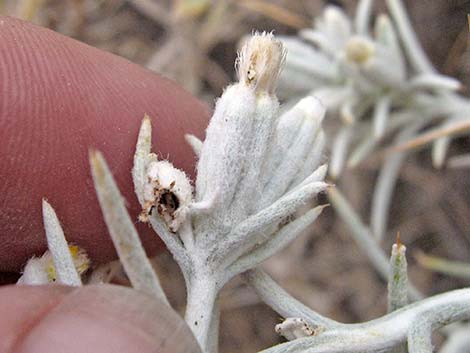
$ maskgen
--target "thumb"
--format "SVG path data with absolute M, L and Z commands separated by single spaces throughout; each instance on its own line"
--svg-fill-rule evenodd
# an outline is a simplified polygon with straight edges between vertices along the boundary
M 144 353 L 148 352 L 177 353 L 201 353 L 194 337 L 186 324 L 176 313 L 163 303 L 131 289 L 109 285 L 79 287 L 75 289 L 57 286 L 8 286 L 0 289 L 0 334 L 2 338 L 0 342 L 0 353 L 10 352 L 15 353 L 60 353 L 64 352 L 73 353 L 99 352 L 106 353 Z

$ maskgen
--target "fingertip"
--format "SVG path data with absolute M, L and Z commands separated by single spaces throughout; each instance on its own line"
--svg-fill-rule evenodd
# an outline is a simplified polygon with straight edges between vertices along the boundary
M 142 353 L 158 351 L 164 353 L 200 352 L 196 341 L 188 327 L 179 316 L 164 303 L 128 288 L 106 285 L 81 287 L 67 293 L 58 301 L 41 317 L 36 319 L 36 323 L 15 344 L 15 352 L 21 353 L 60 352 L 76 353 L 91 352 L 118 352 L 123 353 L 134 352 Z M 44 287 L 43 291 L 48 291 L 50 287 Z

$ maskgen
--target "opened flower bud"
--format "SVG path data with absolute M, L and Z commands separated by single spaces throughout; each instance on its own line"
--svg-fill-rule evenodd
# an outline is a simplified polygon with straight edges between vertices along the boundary
M 153 161 L 148 165 L 147 174 L 147 181 L 144 187 L 144 208 L 139 218 L 142 221 L 146 222 L 154 210 L 163 217 L 168 227 L 172 232 L 176 232 L 179 228 L 182 222 L 186 219 L 188 207 L 192 200 L 192 187 L 189 180 L 184 172 L 175 168 L 169 161 Z

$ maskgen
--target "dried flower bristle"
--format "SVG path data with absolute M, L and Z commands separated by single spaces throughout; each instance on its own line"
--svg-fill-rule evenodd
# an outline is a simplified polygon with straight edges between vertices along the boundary
M 262 32 L 264 33 L 256 33 L 247 40 L 240 52 L 236 63 L 239 81 L 249 86 L 253 86 L 259 92 L 267 92 L 272 95 L 276 86 L 277 80 L 283 66 L 286 56 L 286 52 L 281 41 L 277 40 L 272 33 Z
M 90 260 L 85 250 L 76 245 L 69 245 L 69 249 L 72 256 L 73 262 L 76 269 L 79 275 L 84 274 L 90 267 Z M 49 282 L 55 282 L 57 279 L 57 275 L 53 260 L 51 255 L 49 251 L 46 251 L 43 257 L 45 260 L 45 268 Z

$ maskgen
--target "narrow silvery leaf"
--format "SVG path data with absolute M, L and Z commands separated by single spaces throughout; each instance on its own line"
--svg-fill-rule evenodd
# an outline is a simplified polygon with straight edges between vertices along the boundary
M 413 69 L 418 72 L 425 73 L 433 72 L 435 71 L 419 42 L 410 22 L 403 4 L 401 0 L 386 0 L 387 5 L 395 23 L 406 51 L 407 56 L 412 65 Z
M 459 90 L 462 86 L 459 80 L 448 76 L 432 73 L 426 73 L 417 76 L 411 79 L 408 84 L 411 89 L 426 89 L 447 90 L 454 91 Z
M 375 39 L 389 50 L 392 58 L 393 58 L 398 69 L 405 75 L 406 72 L 405 61 L 397 34 L 389 17 L 385 14 L 380 14 L 377 18 L 375 25 Z
M 326 31 L 329 39 L 334 46 L 336 50 L 341 50 L 352 31 L 352 26 L 351 22 L 345 12 L 340 8 L 336 6 L 327 6 L 323 14 L 326 27 Z
M 228 269 L 228 272 L 236 275 L 254 267 L 280 251 L 288 245 L 310 226 L 313 224 L 326 206 L 322 205 L 323 206 L 318 206 L 284 226 L 274 234 L 264 243 L 256 247 L 251 251 L 237 259 Z
M 442 168 L 444 164 L 449 146 L 450 146 L 451 139 L 450 138 L 446 136 L 447 137 L 442 137 L 434 141 L 432 148 L 432 158 L 433 166 L 438 169 Z
M 408 304 L 408 275 L 407 271 L 406 248 L 403 244 L 401 244 L 399 235 L 398 233 L 396 243 L 392 247 L 390 262 L 390 273 L 388 283 L 388 312 L 391 312 L 401 308 Z
M 318 87 L 325 84 L 320 78 L 306 76 L 304 72 L 296 69 L 288 64 L 280 77 L 279 82 L 279 86 L 277 90 L 278 96 L 287 99 L 295 99 L 300 96 L 301 97 L 311 91 L 313 87 Z
M 270 173 L 270 178 L 263 189 L 263 193 L 261 194 L 257 203 L 257 210 L 265 207 L 276 200 L 285 193 L 300 171 L 308 156 L 312 150 L 316 150 L 320 154 L 322 153 L 316 149 L 323 147 L 316 144 L 316 137 L 321 130 L 321 123 L 325 114 L 325 109 L 318 99 L 311 97 L 306 97 L 299 102 L 293 109 L 301 112 L 302 124 L 295 137 L 292 138 L 290 145 L 280 154 L 281 159 L 278 165 L 272 173 Z
M 367 156 L 373 152 L 376 147 L 378 143 L 376 139 L 372 139 L 368 134 L 362 141 L 358 143 L 356 147 L 352 151 L 347 163 L 348 168 L 354 168 L 360 164 Z
M 203 142 L 198 138 L 195 136 L 191 134 L 185 134 L 185 138 L 186 142 L 190 145 L 193 150 L 193 151 L 197 157 L 199 157 L 203 146 Z
M 354 110 L 354 104 L 356 103 L 355 100 L 350 98 L 345 100 L 345 101 L 341 106 L 339 111 L 342 121 L 346 124 L 352 124 L 358 120 L 358 118 L 355 113 Z
M 404 83 L 406 79 L 406 73 L 397 63 L 397 61 L 392 54 L 392 51 L 379 43 L 375 43 L 374 49 L 374 53 L 367 62 L 364 63 L 361 67 L 361 72 L 371 81 L 383 86 L 387 87 L 400 88 Z
M 389 116 L 390 112 L 391 101 L 391 97 L 389 95 L 385 95 L 380 97 L 375 106 L 374 109 L 373 117 L 374 135 L 376 139 L 381 139 L 384 134 Z
M 312 96 L 318 98 L 322 103 L 327 111 L 333 111 L 339 108 L 344 100 L 348 98 L 352 93 L 353 88 L 348 85 L 341 85 L 339 86 L 323 86 L 317 89 L 312 92 Z
M 286 65 L 285 72 L 280 76 L 289 79 L 289 75 L 288 74 L 290 69 L 301 71 L 304 75 L 306 74 L 325 79 L 331 80 L 335 79 L 338 73 L 335 65 L 332 65 L 331 60 L 324 54 L 301 41 L 295 38 L 291 38 L 286 36 L 287 37 L 280 37 L 289 54 L 286 59 Z M 311 77 L 304 77 L 304 80 L 310 81 Z
M 337 71 L 335 67 L 327 57 L 321 55 L 309 47 L 307 47 L 305 51 L 309 50 L 309 52 L 304 53 L 303 56 L 297 56 L 291 55 L 287 61 L 287 66 L 292 69 L 300 71 L 305 75 L 309 75 L 304 78 L 308 80 L 308 77 L 318 78 L 324 80 L 334 80 L 337 75 Z
M 147 294 L 152 295 L 168 304 L 168 301 L 162 289 L 159 281 L 149 261 L 133 223 L 128 214 L 125 205 L 124 200 L 104 159 L 100 152 L 94 151 L 90 151 L 90 163 L 95 187 L 103 215 L 111 237 L 122 264 L 134 288 Z
M 218 253 L 213 255 L 220 261 L 229 263 L 245 253 L 258 243 L 264 242 L 269 234 L 265 230 L 271 226 L 279 224 L 283 220 L 297 211 L 299 207 L 319 193 L 325 190 L 329 185 L 324 182 L 313 182 L 292 191 L 288 193 L 266 208 L 251 216 L 234 228 L 230 234 L 222 241 L 218 249 Z
M 297 176 L 294 180 L 289 187 L 289 190 L 303 182 L 310 175 L 311 171 L 316 169 L 320 164 L 324 158 L 323 154 L 325 150 L 325 145 L 326 141 L 325 134 L 322 129 L 315 138 L 312 144 L 312 149 L 308 154 L 303 165 Z
M 151 137 L 152 131 L 150 118 L 146 115 L 142 121 L 135 150 L 132 173 L 135 193 L 141 205 L 145 204 L 144 203 L 143 196 L 144 187 L 146 180 L 146 169 L 149 156 L 151 149 Z
M 42 206 L 44 224 L 48 246 L 50 252 L 53 260 L 58 283 L 73 286 L 80 286 L 82 283 L 79 275 L 75 267 L 73 259 L 63 231 L 54 209 L 51 206 L 47 201 L 43 199 Z
M 334 140 L 331 155 L 331 159 L 329 173 L 331 177 L 335 179 L 338 178 L 343 168 L 345 160 L 347 156 L 353 133 L 351 126 L 347 126 L 342 128 L 336 136 Z
M 393 153 L 387 156 L 380 170 L 374 189 L 372 201 L 370 221 L 372 231 L 378 242 L 381 242 L 385 235 L 387 226 L 389 213 L 393 192 L 402 166 L 407 156 L 406 150 L 405 151 Z M 422 126 L 422 121 L 408 126 L 401 131 L 395 139 L 398 142 L 407 140 L 413 136 Z
M 361 0 L 357 6 L 355 18 L 355 28 L 357 33 L 361 35 L 367 35 L 368 33 L 369 24 L 371 13 L 372 8 L 373 0 Z
M 359 247 L 363 249 L 376 269 L 384 278 L 388 279 L 389 269 L 388 261 L 384 253 L 374 240 L 372 235 L 367 227 L 363 223 L 342 194 L 335 188 L 331 188 L 328 193 L 331 204 L 337 212 L 341 219 L 347 224 L 351 231 L 351 234 Z
M 308 102 L 311 99 L 307 97 L 302 99 L 280 116 L 276 128 L 273 139 L 274 142 L 271 144 L 271 148 L 264 164 L 264 172 L 260 179 L 261 185 L 266 185 L 270 180 L 282 161 L 285 154 L 293 144 L 301 129 L 304 121 L 306 112 L 304 107 L 309 105 Z
M 316 45 L 321 48 L 321 50 L 333 57 L 335 56 L 338 51 L 337 47 L 331 42 L 328 36 L 321 32 L 314 30 L 308 29 L 304 29 L 299 32 L 299 36 L 304 39 Z
M 313 182 L 317 182 L 322 181 L 325 179 L 328 168 L 328 164 L 324 164 L 313 170 L 315 171 L 308 176 L 304 178 L 303 179 L 298 185 L 291 185 L 291 187 L 289 190 L 289 192 L 294 190 L 298 188 Z

